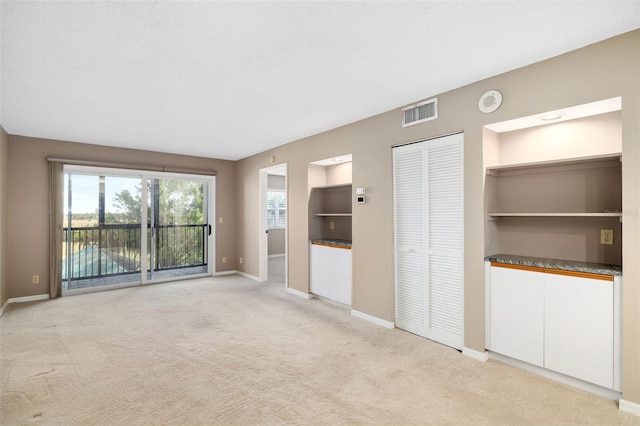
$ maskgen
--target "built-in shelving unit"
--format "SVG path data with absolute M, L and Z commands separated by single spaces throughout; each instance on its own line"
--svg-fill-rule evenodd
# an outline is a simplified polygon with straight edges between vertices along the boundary
M 309 203 L 309 235 L 310 239 L 326 238 L 344 240 L 351 240 L 352 216 L 352 184 L 341 184 L 339 185 L 320 186 L 311 188 Z
M 543 217 L 594 218 L 621 218 L 621 167 L 619 155 L 610 155 L 534 163 L 499 166 L 487 168 L 487 184 L 494 186 L 493 190 L 497 197 L 487 214 L 489 219 L 516 217 Z
M 486 168 L 485 193 L 485 209 L 487 221 L 492 224 L 487 235 L 492 244 L 489 254 L 504 253 L 544 257 L 548 256 L 567 259 L 615 264 L 621 264 L 622 186 L 620 153 L 540 162 L 491 166 Z M 610 229 L 614 231 L 614 245 L 600 245 L 600 229 Z

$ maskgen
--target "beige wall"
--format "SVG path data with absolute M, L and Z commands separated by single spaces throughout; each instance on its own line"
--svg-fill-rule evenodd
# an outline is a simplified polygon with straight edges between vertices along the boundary
M 154 166 L 169 166 L 179 168 L 217 171 L 216 182 L 216 216 L 224 218 L 223 224 L 215 222 L 216 248 L 216 263 L 218 271 L 235 269 L 236 250 L 235 245 L 236 218 L 235 177 L 235 162 L 166 154 L 33 138 L 8 135 L 9 179 L 11 183 L 8 193 L 8 209 L 9 221 L 8 244 L 11 249 L 8 255 L 8 297 L 15 297 L 48 294 L 49 279 L 48 214 L 48 190 L 47 157 L 104 162 L 127 163 Z M 40 284 L 31 284 L 31 276 L 40 274 Z M 224 256 L 231 260 L 224 265 L 220 259 Z
M 484 351 L 484 258 L 483 125 L 614 97 L 622 96 L 623 207 L 624 213 L 623 242 L 624 281 L 623 300 L 623 398 L 640 404 L 640 249 L 640 123 L 640 31 L 634 31 L 576 51 L 438 95 L 439 119 L 405 128 L 400 127 L 401 109 L 394 110 L 330 131 L 294 142 L 240 161 L 237 168 L 239 211 L 238 254 L 248 260 L 241 266 L 244 272 L 255 275 L 259 273 L 257 211 L 258 169 L 269 166 L 271 156 L 275 156 L 278 163 L 288 162 L 289 192 L 289 287 L 304 292 L 308 292 L 308 163 L 348 152 L 352 153 L 353 185 L 367 187 L 367 204 L 353 204 L 353 309 L 389 321 L 394 321 L 392 178 L 391 146 L 464 130 L 465 198 L 465 297 L 464 346 L 477 351 Z M 503 105 L 491 115 L 478 112 L 478 98 L 490 88 L 502 91 Z M 416 100 L 431 98 L 434 94 L 416 93 Z
M 8 136 L 4 129 L 0 126 L 0 308 L 6 303 L 9 297 L 7 268 L 8 262 L 8 253 L 7 249 L 8 245 L 8 172 Z
M 622 149 L 621 120 L 621 112 L 617 111 L 609 113 L 537 127 L 503 133 L 499 133 L 499 163 L 486 165 L 503 165 L 542 161 L 547 161 L 567 158 L 595 156 L 620 153 Z

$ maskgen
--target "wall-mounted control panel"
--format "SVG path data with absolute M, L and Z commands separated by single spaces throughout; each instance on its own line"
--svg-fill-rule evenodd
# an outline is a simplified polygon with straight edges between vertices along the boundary
M 356 190 L 356 203 L 362 204 L 366 202 L 366 191 L 364 187 L 357 187 Z

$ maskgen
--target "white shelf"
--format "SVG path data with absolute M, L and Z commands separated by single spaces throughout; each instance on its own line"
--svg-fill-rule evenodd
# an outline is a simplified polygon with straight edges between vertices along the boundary
M 486 216 L 491 220 L 495 220 L 500 218 L 519 217 L 559 217 L 582 218 L 618 218 L 622 221 L 622 212 L 610 213 L 532 213 L 526 212 L 528 213 L 490 213 Z
M 592 156 L 558 160 L 554 160 L 538 162 L 513 164 L 506 165 L 492 166 L 486 168 L 487 174 L 499 176 L 501 173 L 506 172 L 522 171 L 531 169 L 570 166 L 601 164 L 605 162 L 615 160 L 620 161 L 621 157 L 621 154 L 607 154 L 609 155 Z
M 330 185 L 313 187 L 310 189 L 315 190 L 320 190 L 341 189 L 345 189 L 351 190 L 352 184 L 350 183 L 344 183 L 346 184 L 342 184 Z
M 320 217 L 351 217 L 352 215 L 352 213 L 314 213 L 313 216 Z

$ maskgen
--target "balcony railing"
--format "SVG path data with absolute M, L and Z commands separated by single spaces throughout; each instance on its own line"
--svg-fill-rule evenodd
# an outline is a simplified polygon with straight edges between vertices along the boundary
M 72 227 L 63 229 L 64 252 L 68 254 L 63 261 L 63 279 L 78 279 L 102 277 L 125 274 L 140 273 L 141 263 L 141 224 L 116 224 L 91 227 Z M 206 224 L 189 224 L 187 225 L 169 225 L 157 226 L 153 229 L 155 236 L 152 250 L 152 234 L 150 226 L 147 233 L 147 264 L 156 271 L 184 268 L 207 265 L 208 254 L 207 239 L 210 227 Z M 69 256 L 71 261 L 67 263 Z

